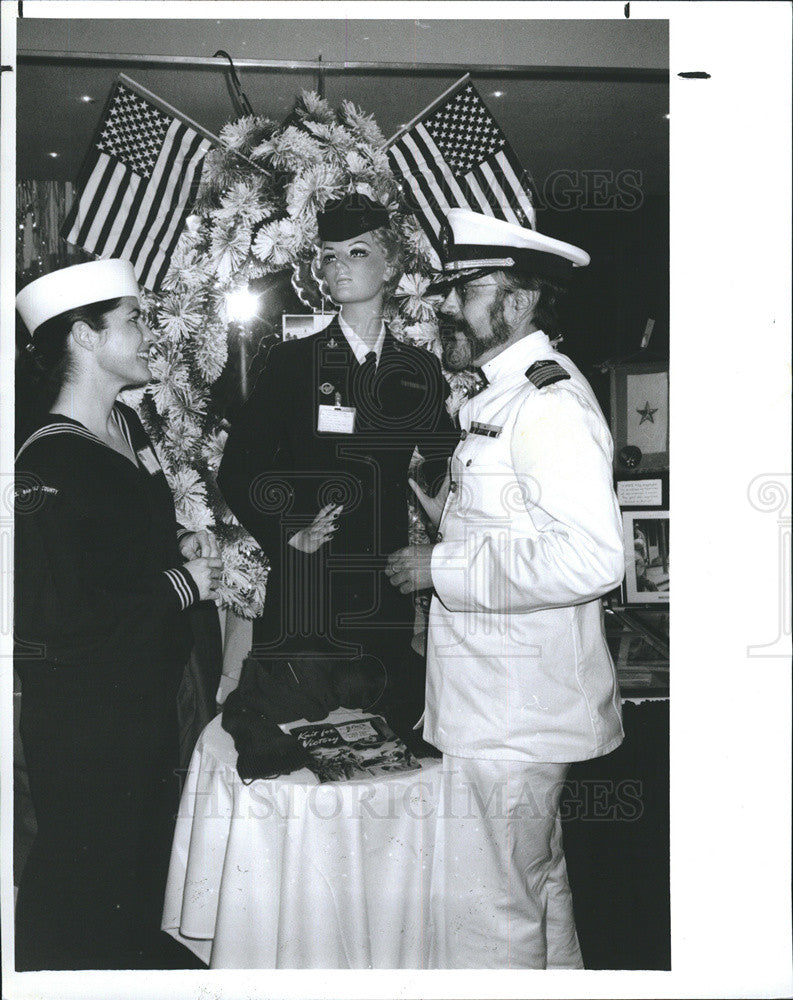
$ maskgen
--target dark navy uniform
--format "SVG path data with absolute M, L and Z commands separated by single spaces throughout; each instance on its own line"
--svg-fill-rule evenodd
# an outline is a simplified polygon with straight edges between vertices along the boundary
M 49 413 L 21 447 L 16 469 L 15 665 L 22 682 L 21 732 L 38 830 L 19 888 L 17 904 L 17 964 L 20 969 L 160 967 L 160 917 L 178 790 L 175 774 L 178 735 L 175 694 L 192 644 L 184 609 L 200 597 L 194 581 L 181 566 L 172 496 L 140 422 L 132 409 L 117 403 L 113 416 L 139 460 L 135 466 L 74 420 Z
M 268 555 L 272 563 L 263 618 L 254 624 L 254 644 L 258 651 L 318 649 L 349 657 L 362 650 L 380 657 L 394 681 L 406 671 L 414 616 L 412 600 L 391 588 L 383 572 L 386 556 L 408 541 L 407 474 L 415 446 L 426 459 L 425 474 L 430 482 L 441 473 L 457 439 L 445 406 L 448 389 L 435 355 L 386 335 L 377 369 L 359 364 L 336 319 L 326 330 L 307 338 L 275 345 L 255 388 L 230 433 L 217 479 L 231 509 Z M 336 534 L 314 554 L 305 554 L 286 544 L 293 533 L 308 526 L 327 503 L 344 504 Z M 336 406 L 347 412 L 347 426 L 324 420 Z M 417 715 L 422 711 L 423 679 L 417 679 Z M 320 430 L 331 425 L 344 429 Z

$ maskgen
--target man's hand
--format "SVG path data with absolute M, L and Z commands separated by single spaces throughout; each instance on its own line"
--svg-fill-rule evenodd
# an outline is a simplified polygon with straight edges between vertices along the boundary
M 418 545 L 401 549 L 392 554 L 388 558 L 385 570 L 391 584 L 399 589 L 401 593 L 406 594 L 411 592 L 430 589 L 433 585 L 431 573 L 431 567 L 432 545 Z
M 179 547 L 182 557 L 187 561 L 199 558 L 218 558 L 219 552 L 216 539 L 211 533 L 205 530 L 184 534 L 179 541 Z

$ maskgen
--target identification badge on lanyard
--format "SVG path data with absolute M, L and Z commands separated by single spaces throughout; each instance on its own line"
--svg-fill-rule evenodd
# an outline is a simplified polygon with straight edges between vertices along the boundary
M 162 470 L 155 455 L 150 447 L 146 447 L 135 452 L 141 464 L 151 476 Z
M 317 431 L 324 432 L 350 434 L 354 433 L 356 407 L 339 407 L 327 405 L 319 405 L 318 414 Z
M 341 393 L 335 392 L 335 405 L 319 404 L 318 412 L 317 430 L 321 432 L 348 434 L 354 433 L 356 407 L 341 407 Z M 319 387 L 325 394 L 330 394 L 324 385 Z

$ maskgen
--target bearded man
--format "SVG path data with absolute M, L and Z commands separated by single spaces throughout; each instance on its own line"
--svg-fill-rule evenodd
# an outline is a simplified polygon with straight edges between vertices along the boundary
M 429 621 L 424 738 L 443 752 L 444 778 L 432 875 L 430 966 L 443 968 L 582 968 L 561 839 L 560 794 L 570 763 L 604 755 L 622 742 L 621 708 L 614 667 L 605 642 L 600 598 L 619 584 L 625 569 L 619 508 L 612 487 L 612 438 L 591 388 L 571 360 L 555 350 L 547 334 L 556 332 L 556 300 L 573 269 L 590 263 L 585 251 L 530 230 L 468 211 L 451 210 L 441 283 L 449 289 L 441 308 L 444 363 L 452 372 L 479 365 L 482 387 L 460 410 L 461 439 L 453 455 L 445 488 L 433 499 L 411 484 L 438 531 L 434 544 L 402 549 L 389 556 L 387 574 L 399 591 L 434 588 Z

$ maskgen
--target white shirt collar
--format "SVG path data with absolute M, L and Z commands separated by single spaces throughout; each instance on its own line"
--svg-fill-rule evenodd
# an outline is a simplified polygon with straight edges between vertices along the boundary
M 379 335 L 376 342 L 372 348 L 366 345 L 339 313 L 338 318 L 339 325 L 355 356 L 359 364 L 363 364 L 366 356 L 370 351 L 374 350 L 378 365 L 382 352 L 385 338 L 386 330 L 384 322 L 381 320 Z
M 490 384 L 506 376 L 516 372 L 523 374 L 533 357 L 548 349 L 550 342 L 548 337 L 541 329 L 525 336 L 482 365 L 482 371 Z

